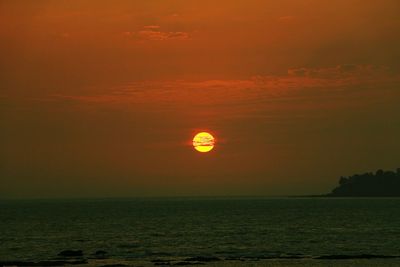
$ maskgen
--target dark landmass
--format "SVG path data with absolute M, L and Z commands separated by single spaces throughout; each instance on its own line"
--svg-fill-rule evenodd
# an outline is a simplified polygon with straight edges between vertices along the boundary
M 338 186 L 332 190 L 332 192 L 325 195 L 319 195 L 325 197 L 400 197 L 400 168 L 398 168 L 396 172 L 390 171 L 379 170 L 374 173 L 371 172 L 362 174 L 357 174 L 347 177 L 340 177 Z

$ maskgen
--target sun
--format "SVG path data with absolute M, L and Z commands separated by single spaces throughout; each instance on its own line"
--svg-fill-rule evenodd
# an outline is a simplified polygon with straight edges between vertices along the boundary
M 193 147 L 199 152 L 207 152 L 211 151 L 214 147 L 215 143 L 215 139 L 210 133 L 206 132 L 200 132 L 195 135 L 193 139 Z

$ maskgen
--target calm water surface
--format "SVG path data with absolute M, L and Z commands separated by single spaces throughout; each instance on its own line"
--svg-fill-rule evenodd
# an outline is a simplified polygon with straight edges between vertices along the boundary
M 0 260 L 43 260 L 54 259 L 60 251 L 70 249 L 80 249 L 88 256 L 99 250 L 107 251 L 110 258 L 115 260 L 146 261 L 161 258 L 174 258 L 200 256 L 214 256 L 222 259 L 235 257 L 254 258 L 275 256 L 280 257 L 297 255 L 310 258 L 325 255 L 354 255 L 363 254 L 386 255 L 400 255 L 400 199 L 338 199 L 304 198 L 161 198 L 157 199 L 75 200 L 0 201 Z

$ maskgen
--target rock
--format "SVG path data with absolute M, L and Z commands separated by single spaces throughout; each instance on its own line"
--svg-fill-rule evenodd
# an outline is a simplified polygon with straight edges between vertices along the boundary
M 180 266 L 195 265 L 204 265 L 204 263 L 200 262 L 194 262 L 182 261 L 180 262 L 175 263 L 172 265 Z
M 58 255 L 58 256 L 65 257 L 79 257 L 83 256 L 83 251 L 81 250 L 63 250 L 65 251 L 61 251 Z
M 107 257 L 108 252 L 107 254 L 107 252 L 102 250 L 99 250 L 94 253 L 94 257 L 97 259 L 106 259 Z
M 245 259 L 240 257 L 231 257 L 233 256 L 225 258 L 225 260 L 232 261 L 245 261 Z
M 68 261 L 58 260 L 50 260 L 48 261 L 31 262 L 17 261 L 0 261 L 0 266 L 58 266 L 73 265 L 78 265 L 85 264 L 89 263 L 85 260 Z
M 363 254 L 359 255 L 327 255 L 316 257 L 313 259 L 328 260 L 337 260 L 358 259 L 375 259 L 394 258 L 399 258 L 400 256 L 386 255 L 378 255 L 366 254 Z
M 278 258 L 283 259 L 304 259 L 307 257 L 300 255 L 284 255 L 286 256 L 281 256 Z
M 155 265 L 160 265 L 158 266 L 163 265 L 171 265 L 171 260 L 153 259 L 155 260 L 151 260 L 151 262 Z
M 153 263 L 162 262 L 170 262 L 171 260 L 156 259 L 150 261 Z
M 41 261 L 36 263 L 36 266 L 54 266 L 77 265 L 86 264 L 88 263 L 87 260 L 76 260 L 74 261 Z
M 221 259 L 217 257 L 212 256 L 208 257 L 204 256 L 198 256 L 194 257 L 187 258 L 183 261 L 190 261 L 205 262 L 220 261 Z
M 0 261 L 0 266 L 35 266 L 35 263 L 33 262 L 14 261 Z

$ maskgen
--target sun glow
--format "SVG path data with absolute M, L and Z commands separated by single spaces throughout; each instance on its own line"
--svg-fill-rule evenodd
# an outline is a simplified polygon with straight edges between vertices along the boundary
M 214 147 L 215 143 L 215 138 L 209 133 L 205 132 L 201 132 L 197 134 L 196 134 L 193 139 L 193 148 L 200 152 L 207 152 L 211 151 Z

